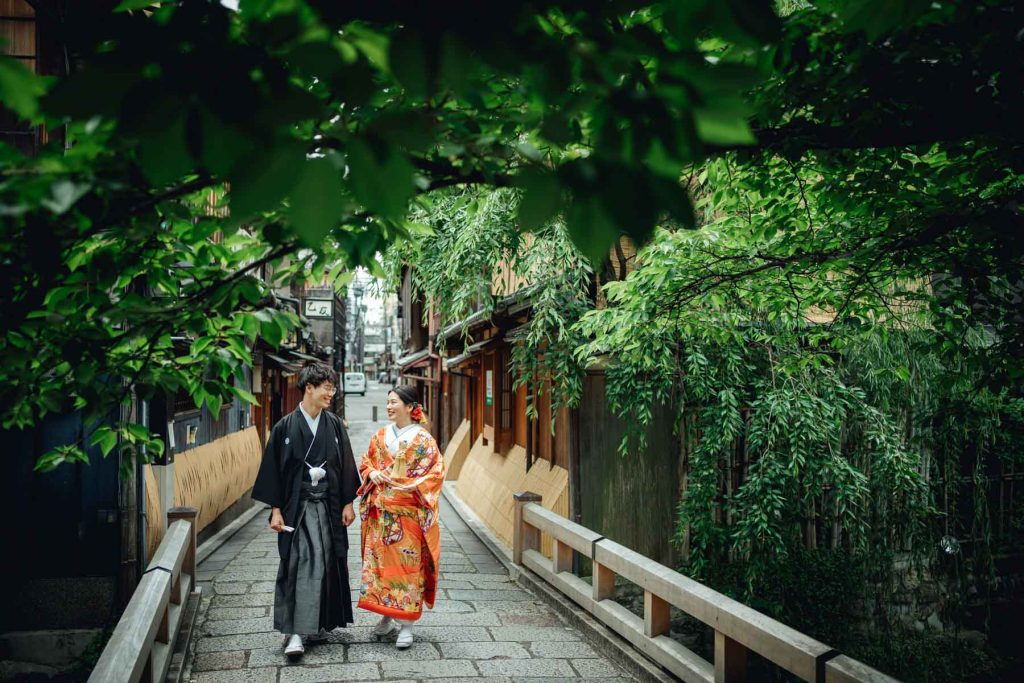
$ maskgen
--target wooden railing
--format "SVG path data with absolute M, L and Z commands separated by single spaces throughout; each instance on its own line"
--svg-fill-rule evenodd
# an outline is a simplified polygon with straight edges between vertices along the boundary
M 627 640 L 631 645 L 685 681 L 745 681 L 748 651 L 753 651 L 804 680 L 819 683 L 842 683 L 858 681 L 891 682 L 892 678 L 842 654 L 828 646 L 710 588 L 540 506 L 541 496 L 528 492 L 515 494 L 513 562 L 531 570 Z M 711 627 L 715 632 L 714 662 L 709 662 L 668 636 L 670 605 Z M 644 617 L 638 616 L 613 600 L 616 574 L 644 588 Z M 572 573 L 573 551 L 593 561 L 592 581 L 588 582 Z M 548 559 L 540 551 L 541 532 L 552 538 L 552 559 Z
M 172 508 L 168 513 L 168 528 L 164 536 L 90 676 L 89 682 L 104 683 L 145 681 L 163 683 L 166 677 L 187 601 L 194 585 L 196 573 L 197 510 L 193 508 Z

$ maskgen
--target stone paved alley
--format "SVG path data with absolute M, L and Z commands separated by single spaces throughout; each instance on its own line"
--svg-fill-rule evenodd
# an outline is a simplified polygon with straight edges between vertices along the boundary
M 416 643 L 403 652 L 393 646 L 394 635 L 379 643 L 370 632 L 379 617 L 357 609 L 355 626 L 333 632 L 326 643 L 310 645 L 300 663 L 291 664 L 283 654 L 283 636 L 272 629 L 273 582 L 278 562 L 275 537 L 267 528 L 267 514 L 260 513 L 199 566 L 199 578 L 205 594 L 197 631 L 191 680 L 197 683 L 309 683 L 321 681 L 418 680 L 465 680 L 492 682 L 586 680 L 633 680 L 613 663 L 594 650 L 577 631 L 567 626 L 549 607 L 511 581 L 506 570 L 446 501 L 442 501 L 442 565 L 436 609 L 425 614 L 416 631 Z M 354 598 L 358 591 L 359 559 L 358 521 L 350 527 L 349 573 Z M 354 422 L 350 431 L 355 445 L 368 438 L 372 424 Z

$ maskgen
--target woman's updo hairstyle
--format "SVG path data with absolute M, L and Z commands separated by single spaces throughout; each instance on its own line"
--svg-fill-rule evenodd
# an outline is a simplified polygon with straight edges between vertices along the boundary
M 400 385 L 392 388 L 391 392 L 395 393 L 405 406 L 410 406 L 410 417 L 413 422 L 417 423 L 426 428 L 428 424 L 427 417 L 419 400 L 419 393 L 415 387 L 410 385 Z

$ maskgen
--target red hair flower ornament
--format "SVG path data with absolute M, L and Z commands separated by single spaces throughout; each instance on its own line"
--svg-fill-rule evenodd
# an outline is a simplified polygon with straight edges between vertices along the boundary
M 411 420 L 417 423 L 421 423 L 423 419 L 423 412 L 421 406 L 417 403 L 409 413 Z

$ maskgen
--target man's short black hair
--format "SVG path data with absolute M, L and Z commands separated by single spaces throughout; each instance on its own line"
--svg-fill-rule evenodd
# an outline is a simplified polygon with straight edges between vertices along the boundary
M 328 365 L 324 363 L 316 361 L 308 361 L 303 367 L 300 372 L 298 380 L 298 388 L 304 392 L 307 385 L 311 385 L 316 388 L 328 381 L 337 387 L 338 383 L 338 375 L 336 371 Z

